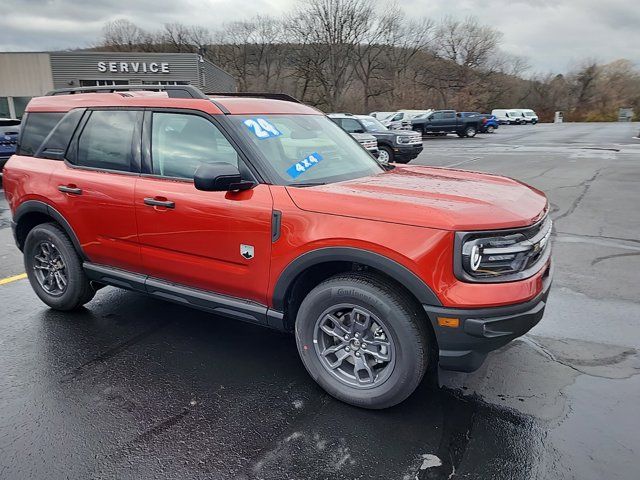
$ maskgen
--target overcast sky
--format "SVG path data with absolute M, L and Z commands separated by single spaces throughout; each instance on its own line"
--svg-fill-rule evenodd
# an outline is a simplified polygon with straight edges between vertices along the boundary
M 640 11 L 638 0 L 401 0 L 402 8 L 412 17 L 426 16 L 436 19 L 446 15 L 462 18 L 469 15 L 476 16 L 481 22 L 494 27 L 503 33 L 503 50 L 526 58 L 533 72 L 565 72 L 587 57 L 604 62 L 626 57 L 640 67 Z M 212 29 L 219 28 L 222 23 L 261 14 L 279 15 L 290 11 L 299 0 L 188 0 L 0 0 L 0 51 L 35 51 L 87 47 L 98 40 L 105 22 L 119 18 L 126 18 L 146 29 L 153 30 L 168 22 L 203 25 Z M 381 4 L 392 1 L 374 0 Z

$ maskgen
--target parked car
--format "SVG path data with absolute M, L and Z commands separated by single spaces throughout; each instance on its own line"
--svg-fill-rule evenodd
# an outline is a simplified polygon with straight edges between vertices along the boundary
M 462 117 L 477 117 L 481 118 L 481 123 L 479 129 L 479 133 L 493 133 L 499 127 L 499 123 L 496 118 L 496 117 L 490 114 L 485 114 L 477 112 L 460 112 Z
M 433 134 L 442 134 L 455 133 L 460 137 L 473 137 L 481 130 L 482 122 L 482 118 L 475 116 L 464 116 L 454 110 L 437 110 L 426 115 L 412 120 L 412 126 L 413 130 L 420 132 L 424 135 Z
M 369 115 L 379 120 L 380 121 L 392 116 L 397 112 L 394 111 L 382 111 L 378 112 L 371 112 Z
M 379 152 L 377 139 L 374 136 L 367 133 L 351 133 L 351 136 L 376 159 L 379 157 Z M 381 161 L 382 164 L 386 162 Z
M 329 118 L 349 133 L 367 133 L 373 135 L 377 140 L 380 153 L 378 158 L 381 163 L 397 162 L 398 163 L 407 163 L 417 157 L 423 149 L 422 138 L 417 134 L 410 130 L 393 130 L 389 129 L 376 119 L 370 116 L 346 114 L 329 114 Z
M 411 120 L 416 117 L 430 112 L 433 110 L 399 110 L 391 115 L 382 119 L 379 119 L 382 124 L 387 127 L 391 129 L 402 129 L 411 130 Z
M 520 110 L 512 109 L 494 109 L 491 113 L 497 119 L 500 124 L 506 124 L 508 125 L 515 124 L 519 125 L 525 122 L 524 116 Z
M 419 384 L 432 360 L 445 370 L 474 371 L 489 353 L 528 331 L 543 317 L 552 276 L 549 205 L 543 193 L 518 181 L 496 175 L 421 166 L 400 166 L 387 171 L 334 123 L 317 110 L 281 96 L 224 94 L 209 97 L 191 85 L 163 86 L 92 87 L 61 90 L 29 101 L 19 149 L 6 163 L 4 182 L 17 247 L 23 252 L 28 279 L 38 297 L 54 310 L 71 311 L 91 301 L 99 288 L 110 285 L 148 294 L 155 298 L 294 333 L 300 357 L 312 378 L 332 396 L 359 407 L 385 408 L 405 400 Z M 147 95 L 143 88 L 165 94 Z M 238 346 L 238 356 L 251 353 Z M 175 321 L 190 321 L 181 313 Z
M 21 121 L 16 119 L 4 118 L 0 118 L 0 175 L 2 170 L 9 157 L 15 153 L 19 134 Z
M 538 116 L 533 110 L 529 109 L 523 109 L 521 111 L 524 118 L 524 122 L 527 123 L 534 124 L 538 123 L 539 119 Z

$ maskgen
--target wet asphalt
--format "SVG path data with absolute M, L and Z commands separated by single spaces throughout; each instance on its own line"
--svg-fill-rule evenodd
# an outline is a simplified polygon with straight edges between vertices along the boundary
M 116 479 L 163 478 L 250 479 L 636 479 L 640 477 L 640 420 L 637 411 L 640 394 L 640 286 L 640 141 L 632 138 L 640 129 L 637 124 L 574 124 L 501 127 L 496 134 L 467 139 L 454 137 L 425 139 L 425 151 L 413 163 L 477 170 L 507 175 L 534 185 L 549 195 L 554 221 L 555 280 L 544 320 L 527 335 L 490 355 L 484 366 L 474 374 L 432 373 L 404 404 L 384 411 L 368 411 L 342 404 L 324 393 L 305 373 L 291 336 L 107 287 L 81 312 L 62 314 L 45 308 L 23 279 L 0 286 L 0 479 Z M 19 251 L 12 244 L 5 201 L 0 202 L 0 279 L 23 272 Z

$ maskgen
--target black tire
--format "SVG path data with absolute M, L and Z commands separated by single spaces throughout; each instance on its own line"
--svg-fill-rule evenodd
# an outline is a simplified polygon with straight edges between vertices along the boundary
M 476 137 L 477 131 L 476 127 L 469 125 L 471 126 L 467 126 L 464 131 L 464 136 L 470 138 Z
M 463 132 L 456 132 L 457 136 L 461 138 L 464 138 L 465 137 L 465 133 Z
M 27 236 L 24 248 L 24 262 L 27 275 L 33 289 L 38 296 L 45 304 L 54 309 L 64 311 L 74 310 L 88 302 L 94 297 L 95 291 L 84 273 L 82 262 L 68 236 L 58 225 L 51 223 L 36 225 Z M 46 262 L 41 262 L 43 245 L 48 245 L 48 249 L 55 251 L 60 259 L 55 267 L 63 276 L 66 280 L 65 288 L 58 288 L 61 284 L 56 280 L 51 292 L 47 290 L 47 282 L 42 280 L 41 275 L 47 276 L 52 267 Z M 37 273 L 38 271 L 47 272 L 42 274 Z M 41 266 L 47 264 L 49 268 Z
M 380 409 L 390 407 L 403 401 L 415 390 L 425 374 L 432 342 L 427 325 L 428 320 L 415 300 L 395 284 L 381 277 L 363 272 L 338 274 L 316 286 L 303 301 L 298 312 L 295 328 L 295 335 L 299 353 L 305 367 L 314 380 L 332 396 L 351 405 L 372 409 Z M 334 309 L 353 308 L 359 309 L 355 317 L 365 318 L 361 313 L 370 314 L 371 327 L 361 333 L 362 346 L 360 350 L 350 342 L 355 342 L 357 336 L 354 332 L 348 343 L 342 336 L 342 327 L 330 327 L 341 335 L 328 334 L 320 325 L 326 327 L 330 312 Z M 325 351 L 327 338 L 333 342 L 329 348 L 339 348 L 339 355 L 350 355 L 342 360 L 338 367 L 331 369 L 329 355 L 321 355 L 320 351 Z M 372 383 L 359 384 L 358 374 L 355 368 L 357 357 L 371 363 L 368 369 Z M 376 349 L 376 338 L 388 340 L 389 346 L 387 350 L 388 362 L 377 362 L 372 351 Z M 336 313 L 333 318 L 353 318 L 353 309 L 349 315 Z M 341 369 L 353 371 L 353 378 L 346 378 Z
M 395 162 L 394 154 L 392 149 L 389 147 L 385 145 L 379 147 L 380 153 L 385 152 L 388 157 L 388 163 L 392 163 Z

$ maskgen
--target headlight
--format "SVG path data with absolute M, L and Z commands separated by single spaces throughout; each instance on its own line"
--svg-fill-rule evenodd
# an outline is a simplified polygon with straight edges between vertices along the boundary
M 458 278 L 465 281 L 480 282 L 494 282 L 511 281 L 526 278 L 536 273 L 542 266 L 550 254 L 549 242 L 552 229 L 552 220 L 546 218 L 530 227 L 509 230 L 489 232 L 456 232 L 456 258 L 454 270 Z

